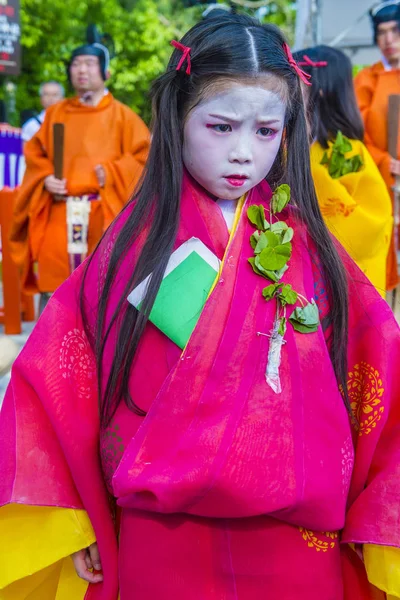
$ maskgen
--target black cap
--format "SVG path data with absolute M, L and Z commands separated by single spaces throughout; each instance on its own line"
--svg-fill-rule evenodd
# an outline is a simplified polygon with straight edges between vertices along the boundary
M 210 3 L 211 4 L 202 14 L 203 20 L 216 17 L 225 16 L 229 14 L 233 14 L 234 12 L 233 8 L 230 6 L 222 4 Z
M 102 76 L 105 81 L 106 77 L 106 73 L 109 69 L 110 57 L 108 49 L 104 45 L 97 43 L 89 44 L 83 45 L 75 49 L 72 53 L 68 69 L 68 71 L 74 59 L 78 56 L 86 55 L 93 56 L 97 56 L 99 59 L 100 67 Z
M 95 25 L 88 25 L 86 35 L 87 43 L 75 49 L 72 54 L 67 69 L 68 73 L 68 77 L 70 77 L 70 67 L 74 59 L 78 56 L 86 55 L 93 56 L 97 56 L 99 59 L 101 73 L 104 80 L 106 80 L 106 74 L 109 69 L 110 63 L 110 58 L 114 57 L 113 40 L 108 34 L 101 35 L 98 31 Z M 105 41 L 111 48 L 111 52 L 105 44 Z
M 370 16 L 372 23 L 374 31 L 374 41 L 376 44 L 377 40 L 378 26 L 382 23 L 391 21 L 395 21 L 400 24 L 400 0 L 386 0 L 374 6 L 370 11 Z

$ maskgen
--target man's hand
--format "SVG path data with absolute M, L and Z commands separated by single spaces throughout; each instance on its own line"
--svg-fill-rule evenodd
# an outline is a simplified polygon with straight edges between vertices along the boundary
M 390 170 L 391 174 L 396 176 L 400 176 L 400 161 L 392 158 L 390 162 Z
M 89 569 L 94 569 L 97 571 L 101 570 L 101 566 L 97 542 L 88 547 L 90 548 L 81 550 L 71 555 L 77 575 L 84 580 L 90 583 L 98 583 L 103 581 L 103 575 L 100 573 L 94 573 Z
M 104 167 L 101 165 L 97 165 L 95 168 L 95 172 L 100 188 L 104 187 L 106 179 L 106 173 Z
M 44 186 L 46 190 L 55 196 L 62 196 L 67 195 L 66 183 L 66 179 L 61 179 L 63 180 L 57 179 L 54 175 L 50 175 L 45 178 L 44 182 Z

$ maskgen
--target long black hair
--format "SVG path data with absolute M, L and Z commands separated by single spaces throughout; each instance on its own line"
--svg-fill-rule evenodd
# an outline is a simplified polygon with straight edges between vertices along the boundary
M 311 86 L 308 91 L 307 110 L 312 138 L 320 143 L 323 148 L 328 148 L 328 142 L 335 140 L 339 130 L 348 138 L 363 141 L 364 135 L 364 126 L 358 107 L 354 89 L 351 60 L 341 51 L 324 45 L 314 47 L 298 51 L 294 54 L 294 58 L 300 63 L 303 70 L 311 75 Z M 315 66 L 305 63 L 312 62 Z
M 292 187 L 294 201 L 314 243 L 323 268 L 332 301 L 332 323 L 331 356 L 338 383 L 346 390 L 346 359 L 348 314 L 346 274 L 321 216 L 310 171 L 308 138 L 300 82 L 283 49 L 284 38 L 278 29 L 242 15 L 223 15 L 200 22 L 189 31 L 181 41 L 191 48 L 191 75 L 186 74 L 186 63 L 177 71 L 177 65 L 182 56 L 180 51 L 174 50 L 165 73 L 156 80 L 151 91 L 153 106 L 152 144 L 141 184 L 133 199 L 133 208 L 114 244 L 99 302 L 94 346 L 97 362 L 101 420 L 103 427 L 109 423 L 120 403 L 124 402 L 134 412 L 143 415 L 143 410 L 134 401 L 129 392 L 129 381 L 132 364 L 174 244 L 179 224 L 181 187 L 183 174 L 182 153 L 184 120 L 188 112 L 199 100 L 212 83 L 225 78 L 233 79 L 254 78 L 268 74 L 275 76 L 282 84 L 288 98 L 284 140 L 268 179 L 272 186 L 284 181 Z M 110 321 L 106 315 L 119 267 L 139 236 L 145 239 L 130 278 Z M 140 313 L 125 300 L 129 292 L 151 273 L 153 274 Z M 104 365 L 104 350 L 112 329 L 115 336 L 114 357 L 112 365 Z M 84 320 L 86 310 L 82 292 L 81 301 Z M 101 384 L 104 374 L 108 372 L 105 385 Z

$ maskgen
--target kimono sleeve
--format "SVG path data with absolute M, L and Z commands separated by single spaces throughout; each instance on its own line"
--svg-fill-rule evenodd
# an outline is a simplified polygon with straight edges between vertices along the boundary
M 3 443 L 0 458 L 0 524 L 3 553 L 0 549 L 0 599 L 25 598 L 28 589 L 32 598 L 44 598 L 36 591 L 60 585 L 65 561 L 74 552 L 86 547 L 95 541 L 96 537 L 89 513 L 91 492 L 102 509 L 102 520 L 111 519 L 98 456 L 98 437 L 99 425 L 94 361 L 78 309 L 78 290 L 74 284 L 80 279 L 77 273 L 59 289 L 49 303 L 13 367 L 10 381 L 0 415 L 0 435 Z M 90 487 L 86 488 L 85 479 Z
M 348 393 L 354 418 L 353 435 L 355 459 L 348 504 L 348 509 L 342 542 L 352 544 L 363 544 L 366 567 L 371 583 L 395 597 L 400 595 L 400 400 L 400 381 L 397 375 L 397 366 L 400 360 L 400 333 L 399 328 L 389 307 L 347 259 L 349 278 L 350 316 L 350 333 L 348 357 Z

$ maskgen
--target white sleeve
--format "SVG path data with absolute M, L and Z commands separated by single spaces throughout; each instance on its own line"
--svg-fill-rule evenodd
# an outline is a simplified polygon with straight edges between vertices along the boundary
M 31 118 L 24 124 L 22 128 L 22 132 L 21 136 L 23 141 L 29 141 L 37 132 L 40 128 L 41 126 L 37 120 L 33 118 Z

